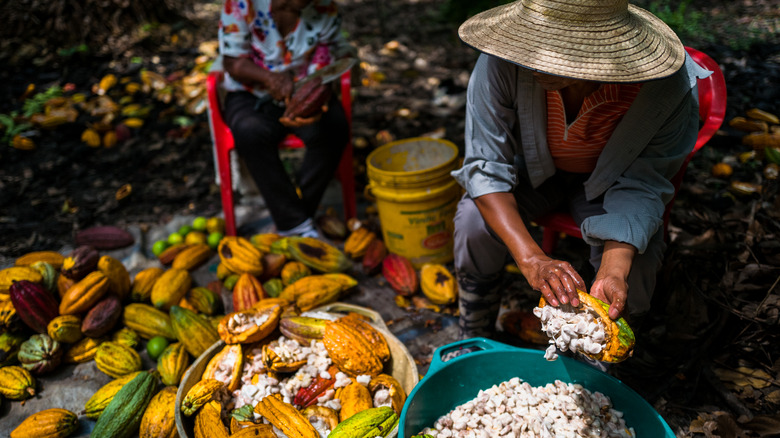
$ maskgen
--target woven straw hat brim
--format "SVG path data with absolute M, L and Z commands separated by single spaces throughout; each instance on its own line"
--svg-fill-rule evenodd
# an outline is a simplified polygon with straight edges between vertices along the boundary
M 677 36 L 663 21 L 641 8 L 629 4 L 627 13 L 608 16 L 596 7 L 582 7 L 573 14 L 578 2 L 571 0 L 521 0 L 480 13 L 470 18 L 459 27 L 459 35 L 463 42 L 479 51 L 490 54 L 530 69 L 555 75 L 593 81 L 622 83 L 641 82 L 667 77 L 678 71 L 684 63 L 685 55 L 684 47 Z M 565 10 L 561 15 L 576 16 L 578 20 L 555 20 L 556 6 Z

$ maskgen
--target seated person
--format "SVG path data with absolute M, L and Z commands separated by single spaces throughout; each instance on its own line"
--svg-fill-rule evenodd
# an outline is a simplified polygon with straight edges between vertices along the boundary
M 460 289 L 460 337 L 492 336 L 502 293 L 501 276 L 509 254 L 527 280 L 553 307 L 564 303 L 579 304 L 576 289 L 588 291 L 588 286 L 571 264 L 544 253 L 528 232 L 529 221 L 560 208 L 570 211 L 591 249 L 590 260 L 597 272 L 588 292 L 610 305 L 608 315 L 615 320 L 622 315 L 634 325 L 647 313 L 664 253 L 663 213 L 674 192 L 671 180 L 696 142 L 699 120 L 695 86 L 698 79 L 709 75 L 690 58 L 676 35 L 657 17 L 622 0 L 521 0 L 480 13 L 466 21 L 458 30 L 462 41 L 481 52 L 468 85 L 464 165 L 452 174 L 466 190 L 455 215 L 454 254 Z
M 348 140 L 349 130 L 344 111 L 334 92 L 324 112 L 314 117 L 290 119 L 284 116 L 285 105 L 293 94 L 295 82 L 341 58 L 354 56 L 354 50 L 341 35 L 341 18 L 335 4 L 330 0 L 225 0 L 219 25 L 219 41 L 225 75 L 223 86 L 227 92 L 223 106 L 223 117 L 233 134 L 238 155 L 243 159 L 267 206 L 279 234 L 318 237 L 312 221 L 327 186 L 335 173 Z M 288 176 L 278 152 L 278 145 L 288 133 L 293 133 L 303 141 L 306 147 L 303 160 L 293 182 Z

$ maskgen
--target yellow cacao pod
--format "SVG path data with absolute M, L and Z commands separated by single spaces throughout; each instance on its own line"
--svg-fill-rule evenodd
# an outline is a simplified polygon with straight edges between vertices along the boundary
M 300 262 L 296 261 L 290 261 L 285 263 L 282 269 L 281 274 L 281 279 L 284 285 L 287 286 L 304 277 L 311 275 L 311 271 L 307 266 Z
M 181 403 L 181 411 L 187 417 L 191 416 L 201 408 L 213 400 L 220 401 L 230 396 L 223 382 L 213 379 L 205 379 L 198 382 L 189 389 Z
M 15 266 L 29 266 L 40 261 L 46 262 L 52 265 L 55 269 L 59 270 L 61 267 L 65 257 L 58 252 L 52 251 L 36 251 L 34 252 L 30 252 L 21 256 L 15 260 Z
M 43 410 L 29 416 L 18 426 L 10 433 L 10 438 L 65 438 L 75 432 L 79 425 L 78 418 L 76 414 L 65 409 L 55 408 Z
M 81 141 L 91 147 L 97 148 L 101 146 L 101 137 L 99 133 L 91 128 L 86 128 L 82 133 L 81 137 Z
M 165 310 L 169 310 L 171 306 L 178 304 L 181 299 L 191 287 L 192 281 L 191 275 L 187 270 L 175 268 L 171 268 L 162 274 L 154 284 L 151 295 L 151 301 L 155 308 Z
M 255 247 L 249 240 L 239 236 L 226 236 L 219 242 L 218 251 L 221 263 L 228 269 L 237 274 L 248 273 L 258 277 L 263 275 L 262 252 Z
M 193 244 L 182 251 L 175 256 L 172 263 L 172 268 L 182 269 L 189 271 L 196 269 L 205 263 L 212 256 L 212 249 L 206 244 Z
M 104 338 L 97 339 L 93 338 L 85 337 L 68 348 L 63 355 L 63 362 L 68 364 L 83 363 L 94 359 L 98 347 L 102 342 L 106 342 Z
M 111 340 L 118 343 L 122 344 L 134 349 L 140 342 L 140 335 L 133 330 L 127 327 L 123 327 L 112 335 Z
M 138 272 L 135 277 L 131 286 L 130 296 L 132 301 L 137 302 L 150 302 L 152 289 L 154 284 L 164 272 L 163 268 L 151 267 Z
M 25 400 L 35 395 L 35 391 L 36 381 L 30 372 L 20 366 L 5 366 L 0 369 L 0 394 L 11 400 Z
M 112 377 L 117 378 L 141 370 L 142 366 L 140 355 L 135 350 L 117 342 L 107 341 L 98 346 L 94 359 L 99 370 Z
M 291 257 L 305 264 L 315 271 L 324 272 L 341 272 L 345 271 L 352 266 L 352 263 L 346 255 L 340 250 L 334 246 L 315 238 L 291 236 L 286 239 L 287 245 L 287 249 Z
M 339 389 L 336 396 L 341 402 L 341 409 L 339 412 L 339 420 L 344 421 L 353 415 L 365 410 L 373 407 L 373 400 L 370 392 L 367 387 L 360 383 L 354 381 L 348 385 Z
M 178 436 L 175 419 L 175 405 L 177 390 L 176 386 L 166 386 L 152 398 L 143 415 L 139 431 L 139 438 L 174 438 Z
M 169 314 L 166 313 L 148 304 L 136 303 L 132 303 L 125 306 L 123 313 L 123 322 L 126 326 L 139 334 L 142 338 L 147 339 L 157 336 L 161 336 L 170 339 L 176 339 L 176 337 Z
M 83 278 L 70 287 L 62 298 L 59 308 L 60 314 L 65 315 L 69 314 L 76 315 L 84 313 L 91 309 L 108 291 L 109 287 L 109 282 L 107 277 L 100 271 L 92 271 Z
M 70 315 L 61 315 L 50 321 L 47 327 L 47 333 L 54 341 L 71 344 L 80 340 L 83 336 L 81 329 L 82 320 L 78 316 Z
M 108 280 L 109 286 L 109 291 L 113 291 L 120 299 L 122 301 L 128 296 L 131 285 L 130 277 L 128 271 L 120 261 L 108 255 L 102 255 L 98 262 L 97 269 L 105 275 Z
M 282 238 L 282 236 L 278 234 L 274 233 L 262 233 L 260 234 L 256 234 L 250 237 L 250 242 L 263 253 L 271 253 L 271 244 L 276 241 Z
M 434 304 L 445 305 L 454 303 L 458 295 L 458 286 L 457 282 L 446 266 L 441 264 L 427 263 L 421 267 L 420 276 L 420 283 L 423 294 Z
M 377 238 L 376 233 L 375 233 L 367 228 L 361 226 L 349 234 L 344 244 L 344 253 L 349 257 L 356 259 L 362 257 L 373 240 Z
M 179 384 L 190 363 L 190 359 L 189 354 L 182 343 L 177 342 L 169 345 L 165 348 L 158 358 L 157 363 L 157 369 L 160 375 L 163 384 L 175 386 Z
M 85 415 L 90 419 L 97 420 L 114 397 L 124 385 L 130 381 L 138 375 L 141 371 L 137 371 L 115 379 L 107 383 L 97 390 L 88 400 L 85 404 Z
M 35 283 L 42 283 L 43 277 L 38 271 L 28 266 L 15 266 L 0 270 L 0 301 L 6 301 L 10 300 L 9 287 L 16 281 L 26 280 Z

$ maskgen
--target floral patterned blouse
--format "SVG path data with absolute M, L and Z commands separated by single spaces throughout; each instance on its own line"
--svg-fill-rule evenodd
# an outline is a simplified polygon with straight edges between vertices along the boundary
M 272 72 L 293 71 L 296 81 L 329 64 L 334 60 L 349 56 L 354 56 L 354 51 L 341 34 L 341 18 L 336 5 L 332 0 L 314 0 L 302 10 L 296 27 L 283 38 L 273 19 L 272 0 L 225 0 L 219 25 L 219 46 L 221 55 L 236 57 L 249 57 L 258 65 Z M 236 91 L 247 90 L 260 97 L 266 95 L 265 90 L 244 85 L 225 74 L 224 89 L 228 91 Z

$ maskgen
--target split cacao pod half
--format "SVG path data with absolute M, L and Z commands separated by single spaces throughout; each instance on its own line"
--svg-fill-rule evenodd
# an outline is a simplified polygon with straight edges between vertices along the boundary
M 218 328 L 219 337 L 228 344 L 249 343 L 257 342 L 263 339 L 269 335 L 277 328 L 282 312 L 282 306 L 278 304 L 272 305 L 261 305 L 242 311 L 229 313 L 221 319 Z
M 393 290 L 397 293 L 404 296 L 411 296 L 418 290 L 418 278 L 416 270 L 409 259 L 399 254 L 391 253 L 384 258 L 382 265 L 382 273 L 384 277 Z
M 265 369 L 271 373 L 291 373 L 296 371 L 307 363 L 307 357 L 285 357 L 286 355 L 280 354 L 276 351 L 280 346 L 279 340 L 274 340 L 269 343 L 263 345 L 262 348 L 261 359 Z
M 344 244 L 344 251 L 347 256 L 354 259 L 358 259 L 364 256 L 368 247 L 373 240 L 377 239 L 377 235 L 366 227 L 361 226 L 349 234 Z
M 95 248 L 99 250 L 110 250 L 122 248 L 132 245 L 135 241 L 133 235 L 126 230 L 115 226 L 96 226 L 82 230 L 76 233 L 75 238 L 75 243 L 80 246 L 87 245 Z
M 577 310 L 591 312 L 597 321 L 603 325 L 605 329 L 605 336 L 606 346 L 599 354 L 587 354 L 592 358 L 604 362 L 610 362 L 614 363 L 623 361 L 632 355 L 635 342 L 635 337 L 632 330 L 623 317 L 613 321 L 608 314 L 609 304 L 603 302 L 597 298 L 583 291 L 578 290 L 578 295 L 580 303 Z M 543 296 L 540 300 L 538 307 L 544 307 L 547 303 Z
M 241 382 L 241 378 L 244 362 L 243 349 L 241 344 L 228 344 L 223 347 L 208 363 L 200 379 L 213 379 L 218 380 L 224 383 L 228 391 L 232 392 L 238 389 Z
M 222 405 L 214 400 L 208 403 L 197 413 L 194 424 L 194 432 L 195 438 L 227 438 L 231 435 L 222 420 Z
M 53 295 L 49 292 L 45 290 L 41 284 L 25 280 L 20 280 L 13 283 L 9 288 L 10 299 L 17 314 L 25 324 L 34 331 L 38 333 L 47 333 L 47 327 L 50 321 L 59 316 L 59 305 Z
M 384 402 L 389 398 L 391 402 L 391 406 L 396 413 L 400 415 L 407 397 L 407 395 L 400 383 L 392 375 L 383 373 L 372 378 L 368 386 L 374 401 L 378 401 L 377 399 L 383 398 L 382 402 Z
M 88 245 L 81 245 L 72 251 L 63 261 L 61 270 L 61 274 L 67 277 L 77 281 L 83 278 L 88 274 L 94 271 L 97 267 L 100 256 L 96 248 Z
M 287 316 L 280 319 L 279 326 L 281 333 L 288 338 L 295 340 L 302 345 L 309 346 L 312 340 L 320 340 L 324 335 L 327 320 L 319 318 L 303 316 Z
M 77 430 L 79 425 L 78 418 L 76 414 L 68 410 L 59 408 L 51 408 L 40 411 L 29 416 L 18 425 L 10 434 L 10 438 L 64 438 L 69 436 Z
M 181 410 L 184 415 L 188 417 L 194 414 L 208 403 L 212 401 L 220 402 L 228 399 L 230 396 L 224 383 L 218 380 L 212 379 L 203 379 L 194 384 L 187 392 L 181 402 Z
M 54 340 L 46 334 L 37 334 L 32 336 L 21 345 L 18 355 L 18 359 L 22 367 L 26 369 L 35 375 L 45 374 L 54 370 L 61 362 L 63 353 L 63 349 L 60 343 Z
M 351 267 L 352 263 L 348 257 L 340 250 L 334 246 L 315 238 L 292 236 L 286 238 L 287 246 L 287 250 L 292 258 L 301 262 L 316 271 L 323 272 L 341 272 L 345 271 Z
M 423 293 L 433 304 L 446 305 L 454 303 L 457 299 L 458 295 L 458 286 L 457 282 L 446 266 L 436 263 L 426 263 L 421 267 L 420 274 L 420 285 Z

